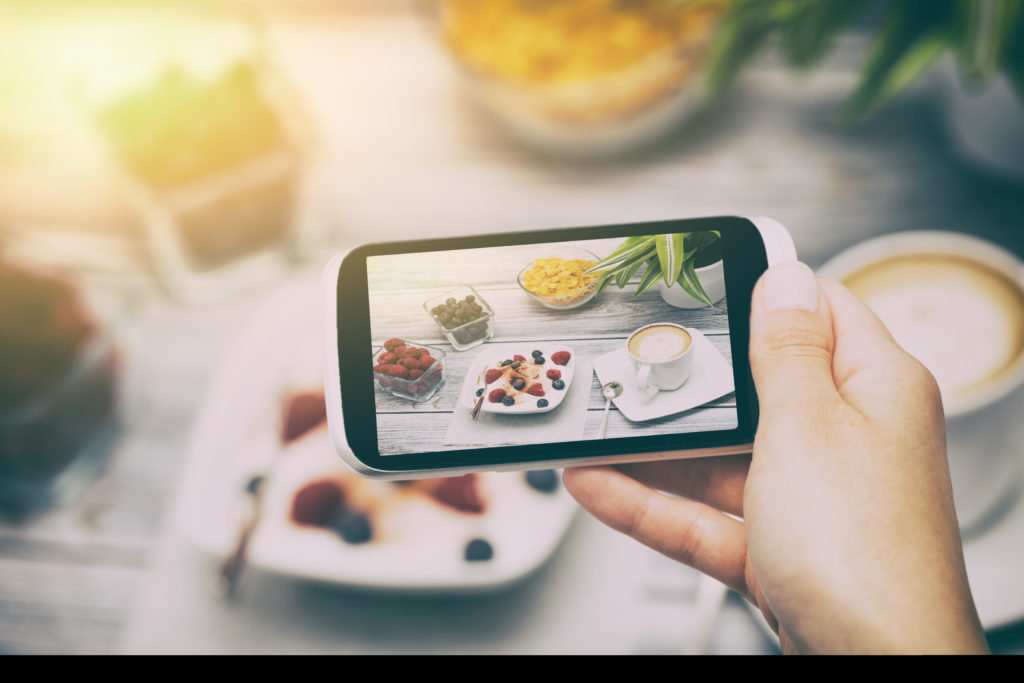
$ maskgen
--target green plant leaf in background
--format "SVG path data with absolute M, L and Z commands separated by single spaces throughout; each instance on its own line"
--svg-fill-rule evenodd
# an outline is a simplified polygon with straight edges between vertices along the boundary
M 872 113 L 908 86 L 945 50 L 953 38 L 950 19 L 954 13 L 954 0 L 903 0 L 889 4 L 881 31 L 871 45 L 858 85 L 840 110 L 840 120 L 847 123 L 857 122 Z
M 828 52 L 837 34 L 856 24 L 866 14 L 874 15 L 874 9 L 882 10 L 857 86 L 840 109 L 838 120 L 853 124 L 871 115 L 915 81 L 947 50 L 956 52 L 965 81 L 986 86 L 1001 73 L 1007 76 L 1024 105 L 1024 0 L 733 0 L 716 34 L 708 63 L 706 89 L 713 100 L 719 99 L 746 65 L 765 47 L 777 39 L 780 54 L 791 67 L 806 69 L 816 65 Z

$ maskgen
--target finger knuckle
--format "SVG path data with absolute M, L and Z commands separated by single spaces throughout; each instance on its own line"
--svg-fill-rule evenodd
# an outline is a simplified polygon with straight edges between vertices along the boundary
M 766 352 L 773 355 L 783 354 L 790 355 L 814 355 L 831 354 L 832 348 L 831 340 L 824 332 L 806 328 L 786 328 L 769 331 L 763 338 L 763 345 Z

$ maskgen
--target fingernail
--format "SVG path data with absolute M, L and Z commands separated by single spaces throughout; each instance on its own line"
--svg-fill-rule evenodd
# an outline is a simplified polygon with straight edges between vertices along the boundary
M 816 278 L 812 270 L 806 264 L 794 261 L 779 264 L 766 271 L 763 286 L 765 309 L 769 311 L 796 309 L 817 311 L 819 303 L 819 290 Z

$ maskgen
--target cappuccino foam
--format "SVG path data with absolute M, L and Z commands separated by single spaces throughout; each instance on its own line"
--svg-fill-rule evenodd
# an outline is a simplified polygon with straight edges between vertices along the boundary
M 689 333 L 682 329 L 668 325 L 657 325 L 640 330 L 631 337 L 628 344 L 629 351 L 638 359 L 655 362 L 669 360 L 683 354 L 689 347 L 691 342 Z
M 844 283 L 878 315 L 900 345 L 932 371 L 944 394 L 966 394 L 999 377 L 1024 354 L 1024 292 L 1002 274 L 974 261 L 956 256 L 923 254 L 895 257 L 870 265 L 843 279 Z

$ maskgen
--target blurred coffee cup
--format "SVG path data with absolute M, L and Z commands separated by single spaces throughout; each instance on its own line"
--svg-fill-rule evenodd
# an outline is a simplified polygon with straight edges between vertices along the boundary
M 931 370 L 940 387 L 946 417 L 949 460 L 958 515 L 964 536 L 988 526 L 994 514 L 1019 493 L 1021 484 L 1021 418 L 1024 414 L 1024 263 L 1009 252 L 984 240 L 958 233 L 921 231 L 893 234 L 873 239 L 840 253 L 819 270 L 819 275 L 841 281 L 873 309 L 901 345 Z

